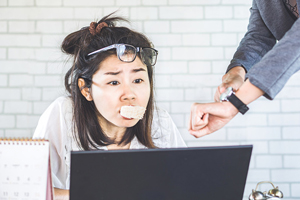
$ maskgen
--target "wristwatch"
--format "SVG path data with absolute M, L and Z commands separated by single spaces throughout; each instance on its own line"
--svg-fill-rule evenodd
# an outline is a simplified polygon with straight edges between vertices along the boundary
M 231 103 L 238 109 L 240 113 L 244 115 L 249 109 L 247 105 L 242 102 L 235 94 L 232 87 L 228 87 L 225 92 L 220 95 L 220 101 L 229 101 Z

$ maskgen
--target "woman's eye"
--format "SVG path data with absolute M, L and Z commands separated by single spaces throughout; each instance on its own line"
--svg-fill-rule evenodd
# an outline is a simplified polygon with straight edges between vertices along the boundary
M 120 83 L 117 81 L 112 81 L 107 84 L 111 85 L 118 85 Z
M 133 81 L 135 82 L 133 83 L 140 83 L 144 81 L 141 79 L 137 79 Z

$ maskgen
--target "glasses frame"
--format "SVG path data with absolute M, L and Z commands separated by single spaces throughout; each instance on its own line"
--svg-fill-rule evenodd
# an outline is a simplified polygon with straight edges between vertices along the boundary
M 114 44 L 109 46 L 108 46 L 94 51 L 88 54 L 87 57 L 94 55 L 98 53 L 110 50 L 116 48 L 117 50 L 117 56 L 121 61 L 129 63 L 134 61 L 136 58 L 137 53 L 139 52 L 142 59 L 142 62 L 144 62 L 143 56 L 142 51 L 143 53 L 143 49 L 149 49 L 153 50 L 156 54 L 156 58 L 154 64 L 153 64 L 149 66 L 154 66 L 156 64 L 158 52 L 156 49 L 148 47 L 136 47 L 132 45 L 126 44 Z M 135 49 L 135 53 L 134 57 L 132 61 L 126 61 L 122 60 L 119 54 L 119 50 L 122 45 L 129 46 Z M 145 64 L 147 65 L 148 64 L 144 63 Z

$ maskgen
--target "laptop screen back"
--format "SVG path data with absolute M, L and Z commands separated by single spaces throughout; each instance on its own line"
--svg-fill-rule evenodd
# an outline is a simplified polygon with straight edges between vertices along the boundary
M 71 152 L 71 172 L 70 195 L 71 200 L 93 199 L 114 200 L 197 200 L 201 199 L 206 200 L 223 200 L 242 199 L 252 150 L 252 146 L 227 146 L 225 147 L 202 147 L 170 149 L 117 150 L 109 151 L 83 151 Z

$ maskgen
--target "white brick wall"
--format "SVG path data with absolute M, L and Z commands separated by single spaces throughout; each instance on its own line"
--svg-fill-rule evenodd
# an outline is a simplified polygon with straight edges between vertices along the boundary
M 50 103 L 56 98 L 65 94 L 63 83 L 63 77 L 70 64 L 59 50 L 62 39 L 69 33 L 89 24 L 92 20 L 97 19 L 118 9 L 121 16 L 127 17 L 132 21 L 131 25 L 135 30 L 144 32 L 152 41 L 159 52 L 159 56 L 155 71 L 156 100 L 158 106 L 167 110 L 173 119 L 183 137 L 189 146 L 199 146 L 253 144 L 254 146 L 245 192 L 245 200 L 255 187 L 257 182 L 264 180 L 272 181 L 282 189 L 286 199 L 300 199 L 300 73 L 295 74 L 289 81 L 286 86 L 272 102 L 262 98 L 250 104 L 250 111 L 245 116 L 239 115 L 222 129 L 211 135 L 197 139 L 188 134 L 187 127 L 189 117 L 190 107 L 193 102 L 206 102 L 213 101 L 213 95 L 240 40 L 246 31 L 252 0 L 103 0 L 0 0 L 0 137 L 31 137 L 40 116 Z M 267 190 L 268 185 L 261 188 Z

